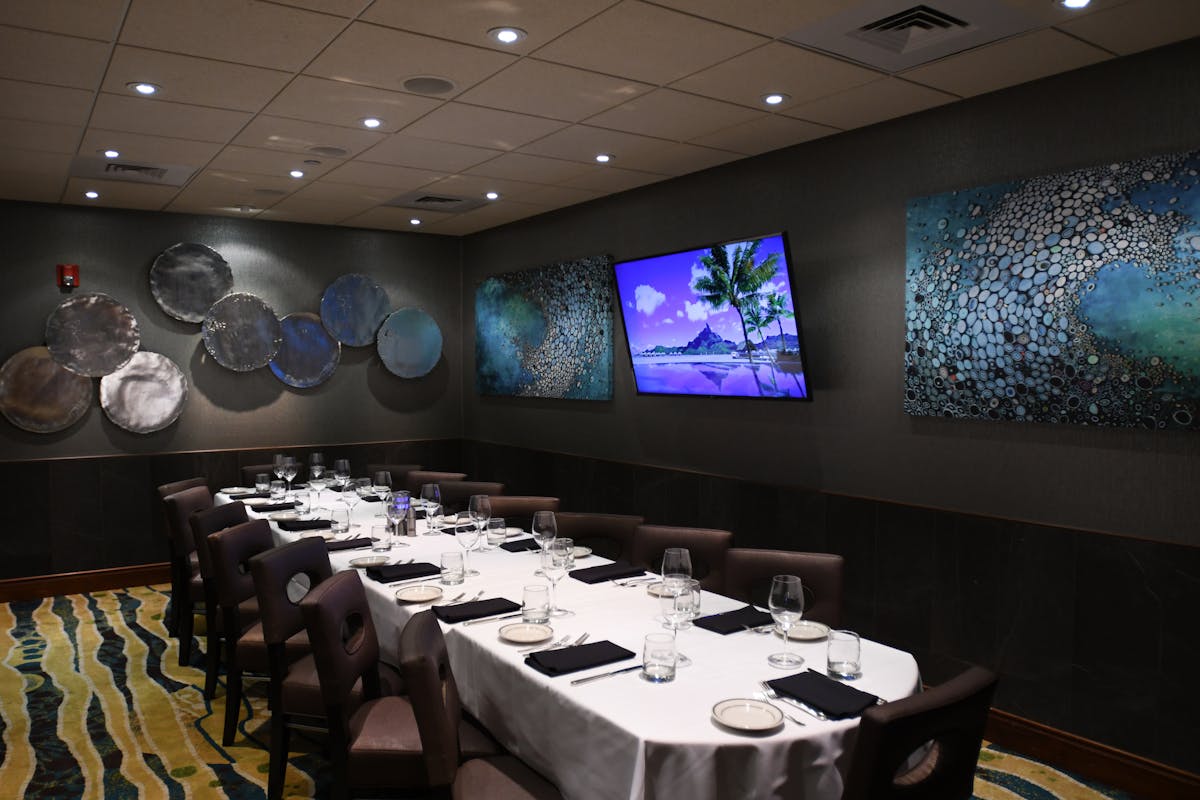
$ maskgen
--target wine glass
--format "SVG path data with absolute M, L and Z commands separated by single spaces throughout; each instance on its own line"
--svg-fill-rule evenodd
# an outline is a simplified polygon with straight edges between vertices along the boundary
M 555 538 L 546 549 L 540 550 L 541 568 L 541 573 L 550 583 L 550 609 L 549 613 L 551 617 L 572 616 L 573 612 L 558 608 L 556 602 L 556 589 L 558 581 L 565 576 L 571 565 L 574 547 L 573 540 L 566 538 Z
M 278 453 L 273 455 L 273 472 L 278 480 L 284 480 L 284 466 L 286 457 L 283 453 Z
M 472 495 L 469 500 L 468 511 L 471 519 L 476 526 L 479 534 L 479 542 L 480 550 L 491 549 L 486 547 L 486 540 L 483 535 L 484 531 L 491 516 L 490 498 L 486 495 Z
M 540 550 L 544 552 L 557 536 L 556 520 L 553 511 L 535 511 L 532 518 L 531 532 L 535 541 L 539 546 Z M 540 576 L 543 572 L 539 569 L 534 574 Z
M 676 583 L 692 577 L 692 568 L 689 549 L 676 547 L 664 550 L 661 573 L 665 584 L 669 582 Z
M 480 533 L 479 528 L 473 524 L 456 526 L 454 535 L 457 543 L 464 549 L 464 577 L 470 577 L 479 576 L 479 572 L 470 568 L 469 559 L 469 554 L 471 550 L 479 540 Z
M 390 495 L 392 488 L 392 481 L 390 472 L 386 471 L 379 471 L 374 473 L 372 480 L 372 488 L 375 494 L 382 500 L 386 502 Z M 374 516 L 379 517 L 385 516 L 381 511 Z
M 768 606 L 773 619 L 783 633 L 784 647 L 782 652 L 770 655 L 768 659 L 769 664 L 778 668 L 789 669 L 798 667 L 805 662 L 803 658 L 789 650 L 789 632 L 793 625 L 801 619 L 804 608 L 803 588 L 799 577 L 791 575 L 777 575 L 772 580 Z
M 409 499 L 407 493 L 397 492 L 390 496 L 385 505 L 385 514 L 391 528 L 393 536 L 402 535 L 402 523 L 407 517 Z
M 348 490 L 342 493 L 343 502 L 347 505 L 352 515 L 355 507 L 365 495 L 371 493 L 370 483 L 368 479 L 358 479 L 360 480 L 350 482 Z M 362 527 L 359 523 L 352 523 L 350 527 Z
M 441 522 L 441 507 L 440 486 L 435 483 L 428 483 L 421 486 L 420 496 L 425 503 L 425 512 L 427 525 L 426 535 L 435 535 L 440 534 Z
M 343 491 L 349 481 L 351 474 L 350 462 L 346 459 L 338 459 L 334 461 L 334 477 L 336 485 Z
M 285 457 L 284 464 L 284 477 L 287 482 L 288 488 L 287 490 L 290 497 L 292 490 L 292 482 L 298 474 L 299 468 L 298 463 L 294 457 Z
M 663 613 L 664 624 L 677 639 L 679 630 L 691 627 L 691 620 L 697 611 L 700 595 L 699 582 L 693 579 L 676 577 L 664 582 L 663 588 L 659 594 L 660 607 Z M 677 652 L 677 664 L 681 667 L 691 665 L 691 660 L 681 652 Z
M 319 452 L 310 453 L 309 462 L 309 473 L 310 479 L 320 479 L 325 471 L 325 464 L 323 454 Z

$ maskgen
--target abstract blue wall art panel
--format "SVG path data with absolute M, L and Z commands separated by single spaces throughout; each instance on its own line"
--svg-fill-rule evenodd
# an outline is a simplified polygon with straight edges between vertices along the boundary
M 281 346 L 269 366 L 276 377 L 286 385 L 296 388 L 311 388 L 327 381 L 333 375 L 340 362 L 341 344 L 329 334 L 318 315 L 311 312 L 295 312 L 284 317 L 280 322 L 283 335 Z
M 905 411 L 917 415 L 1169 429 L 1200 429 L 1200 151 L 1141 159 L 911 200 L 907 212 Z
M 417 378 L 428 374 L 436 365 L 442 355 L 443 335 L 436 321 L 427 313 L 418 307 L 401 308 L 389 315 L 380 328 L 377 339 L 377 351 L 383 364 L 391 373 L 404 378 Z
M 476 337 L 476 387 L 478 394 L 565 399 L 607 400 L 612 398 L 612 285 L 611 262 L 608 256 L 596 256 L 488 278 L 477 288 L 475 307 Z
M 323 324 L 332 336 L 342 344 L 359 347 L 374 343 L 380 326 L 392 309 L 385 290 L 373 279 L 365 275 L 352 273 L 340 276 L 323 293 L 320 306 L 320 314 Z

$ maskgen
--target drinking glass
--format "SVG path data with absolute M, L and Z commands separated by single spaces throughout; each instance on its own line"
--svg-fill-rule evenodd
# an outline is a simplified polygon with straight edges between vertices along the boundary
M 540 574 L 550 582 L 550 609 L 549 613 L 551 617 L 561 617 L 573 615 L 574 612 L 558 608 L 556 600 L 556 589 L 558 581 L 565 576 L 570 568 L 573 555 L 573 540 L 565 538 L 560 539 L 556 538 L 546 549 L 540 552 L 541 566 Z
M 441 507 L 440 486 L 435 483 L 428 483 L 421 486 L 420 497 L 425 503 L 426 535 L 435 535 L 440 534 L 441 520 Z
M 485 534 L 488 546 L 493 549 L 497 547 L 505 541 L 507 537 L 507 531 L 505 518 L 500 517 L 491 517 L 488 521 Z
M 391 492 L 392 486 L 392 481 L 390 472 L 386 471 L 380 471 L 373 474 L 372 487 L 374 493 L 382 501 L 387 502 Z M 383 517 L 384 513 L 381 511 L 375 514 L 376 517 Z
M 464 561 L 462 552 L 442 552 L 440 561 L 441 571 L 441 583 L 445 585 L 455 585 L 464 583 Z
M 284 465 L 286 457 L 283 453 L 278 453 L 273 455 L 273 471 L 277 479 L 282 480 L 284 479 Z
M 350 513 L 349 508 L 334 508 L 330 510 L 331 530 L 334 533 L 347 533 L 350 527 Z
M 334 476 L 335 482 L 339 489 L 343 490 L 349 481 L 351 473 L 350 462 L 346 459 L 337 459 L 334 463 Z
M 546 623 L 549 618 L 549 603 L 547 587 L 540 585 L 528 585 L 523 588 L 522 621 L 529 623 Z
M 286 496 L 286 484 L 281 480 L 274 480 L 269 483 L 270 500 L 277 502 L 282 502 Z
M 478 576 L 480 573 L 476 570 L 471 569 L 469 565 L 469 553 L 479 539 L 480 533 L 479 529 L 473 525 L 458 525 L 455 530 L 455 537 L 456 541 L 463 550 L 464 576 L 469 577 Z
M 783 634 L 784 650 L 768 657 L 769 664 L 778 668 L 789 669 L 798 667 L 804 663 L 804 659 L 790 650 L 789 632 L 793 625 L 802 618 L 804 607 L 803 588 L 799 577 L 792 575 L 777 575 L 772 580 L 768 606 L 774 621 Z
M 309 475 L 310 479 L 317 479 L 321 478 L 325 471 L 325 464 L 323 454 L 319 452 L 310 453 L 309 462 Z
M 675 638 L 669 634 L 654 633 L 645 636 L 644 645 L 642 674 L 645 680 L 658 683 L 674 681 L 677 662 L 677 651 Z
M 387 525 L 372 525 L 371 529 L 372 549 L 373 552 L 388 552 L 391 548 L 392 535 Z
M 309 517 L 314 519 L 318 517 L 321 510 L 320 505 L 320 493 L 315 490 L 309 490 L 307 494 L 306 506 Z
M 294 457 L 286 457 L 284 461 L 284 478 L 286 479 L 288 487 L 288 494 L 290 495 L 292 490 L 291 485 L 298 473 L 299 467 L 298 463 Z
M 663 626 L 675 631 L 691 627 L 691 620 L 697 616 L 700 599 L 700 588 L 698 580 L 689 579 L 676 579 L 664 585 L 659 595 L 660 605 L 665 621 Z
M 270 477 L 269 473 L 260 473 L 255 475 L 255 491 L 259 493 L 269 492 L 270 486 Z
M 480 551 L 492 550 L 484 533 L 491 516 L 490 498 L 486 495 L 472 495 L 469 500 L 468 509 L 470 517 L 477 527 Z
M 664 551 L 661 573 L 665 582 L 669 580 L 677 581 L 692 578 L 692 568 L 689 549 L 685 548 L 669 548 Z
M 847 680 L 852 680 L 861 676 L 861 642 L 858 634 L 848 630 L 831 630 L 828 637 L 827 652 L 827 674 L 831 677 Z
M 553 511 L 535 511 L 532 518 L 531 532 L 540 549 L 544 552 L 557 536 L 556 520 Z M 543 572 L 539 569 L 534 574 L 540 576 Z
M 407 519 L 408 504 L 409 498 L 407 492 L 395 492 L 386 503 L 385 513 L 391 530 L 394 535 L 402 535 L 402 530 L 401 523 Z

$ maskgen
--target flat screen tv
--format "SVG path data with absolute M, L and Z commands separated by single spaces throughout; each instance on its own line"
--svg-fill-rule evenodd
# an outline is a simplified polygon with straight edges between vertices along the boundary
M 614 269 L 627 343 L 638 393 L 684 395 L 809 399 L 796 306 L 791 286 L 786 234 L 778 233 L 616 263 Z

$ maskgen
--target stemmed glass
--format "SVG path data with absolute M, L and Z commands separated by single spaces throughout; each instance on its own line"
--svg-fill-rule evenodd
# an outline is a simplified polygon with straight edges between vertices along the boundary
M 278 453 L 273 455 L 273 472 L 278 480 L 284 480 L 284 467 L 287 456 L 281 453 Z
M 285 457 L 284 462 L 284 477 L 287 482 L 287 492 L 290 497 L 292 493 L 292 482 L 298 474 L 299 468 L 298 463 L 294 457 Z
M 545 552 L 557 536 L 556 520 L 553 511 L 535 511 L 532 518 L 531 532 L 541 551 Z M 534 574 L 543 575 L 542 569 L 537 569 Z
M 565 576 L 571 565 L 574 546 L 572 540 L 567 538 L 559 539 L 555 538 L 547 548 L 540 551 L 541 566 L 540 572 L 550 583 L 550 605 L 549 616 L 554 617 L 571 616 L 573 612 L 558 608 L 556 602 L 556 589 L 558 581 Z
M 465 577 L 470 577 L 479 576 L 479 572 L 470 568 L 469 559 L 469 553 L 479 539 L 480 533 L 479 529 L 474 525 L 458 525 L 455 529 L 455 537 L 456 541 L 464 550 L 463 564 Z
M 309 464 L 309 474 L 310 480 L 315 479 L 320 479 L 325 472 L 324 458 L 323 454 L 319 452 L 310 453 Z
M 699 597 L 699 587 L 698 582 L 690 578 L 674 576 L 669 580 L 665 580 L 663 588 L 659 595 L 660 605 L 663 612 L 664 626 L 672 631 L 677 639 L 679 630 L 690 627 Z M 677 650 L 677 665 L 683 667 L 692 663 L 688 657 Z
M 775 667 L 786 669 L 796 668 L 804 663 L 804 659 L 789 650 L 789 632 L 793 625 L 801 619 L 804 609 L 804 595 L 800 578 L 792 575 L 776 575 L 772 581 L 768 606 L 775 623 L 783 633 L 784 643 L 784 651 L 768 656 L 768 663 Z
M 405 518 L 406 520 L 409 500 L 407 493 L 400 493 L 398 492 L 390 496 L 385 504 L 385 514 L 391 528 L 392 536 L 399 536 L 403 534 L 400 525 Z
M 468 511 L 471 519 L 477 527 L 480 550 L 486 549 L 486 540 L 484 536 L 484 531 L 491 516 L 490 498 L 486 495 L 472 495 L 469 500 Z
M 386 471 L 374 472 L 372 487 L 374 492 L 381 500 L 386 502 L 390 495 L 392 488 L 392 481 L 390 472 Z M 377 517 L 381 517 L 385 515 L 381 512 L 374 515 Z
M 692 568 L 689 549 L 685 548 L 667 548 L 664 552 L 661 572 L 665 586 L 667 582 L 678 582 L 692 577 Z
M 350 462 L 346 459 L 337 459 L 334 463 L 334 481 L 341 491 L 344 491 L 346 486 L 349 481 L 351 473 Z
M 426 535 L 437 535 L 441 533 L 441 506 L 440 487 L 436 482 L 422 485 L 420 495 L 425 502 L 425 512 L 427 525 Z
M 352 517 L 354 508 L 364 495 L 371 493 L 371 487 L 368 479 L 360 479 L 350 484 L 351 488 L 347 491 L 343 491 L 342 496 L 343 502 L 349 507 Z M 362 527 L 359 523 L 352 522 L 350 527 Z

